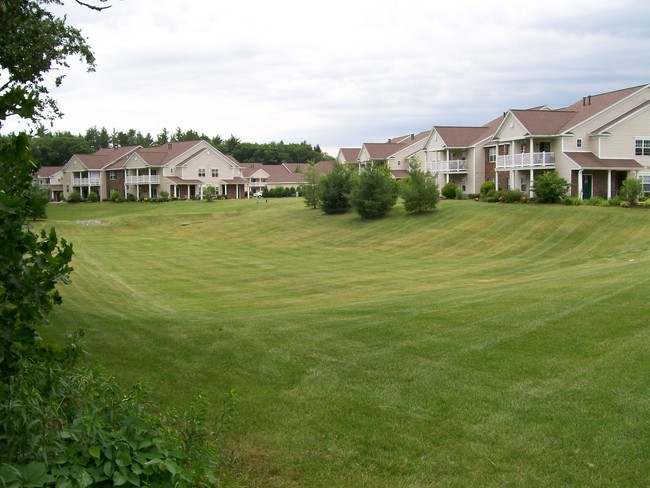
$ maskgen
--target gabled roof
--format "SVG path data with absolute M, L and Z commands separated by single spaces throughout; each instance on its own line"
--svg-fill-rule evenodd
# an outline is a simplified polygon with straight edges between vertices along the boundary
M 577 115 L 572 111 L 548 110 L 511 110 L 510 112 L 522 125 L 526 129 L 527 135 L 555 135 L 561 133 L 564 126 Z
M 63 166 L 45 166 L 43 167 L 42 167 L 38 170 L 37 175 L 40 178 L 48 178 L 59 172 L 63 170 Z
M 145 161 L 146 165 L 159 167 L 164 166 L 187 151 L 191 150 L 195 146 L 199 145 L 204 141 L 174 141 L 158 146 L 138 149 L 137 154 Z M 201 152 L 205 148 L 199 147 L 192 157 Z M 184 161 L 178 164 L 183 164 L 187 162 L 187 158 Z
M 342 148 L 341 147 L 340 152 L 347 163 L 349 161 L 356 162 L 358 156 L 361 149 L 362 148 Z
M 125 157 L 142 147 L 140 146 L 124 146 L 126 147 L 103 148 L 92 154 L 76 154 L 72 156 L 75 157 L 89 170 L 99 170 L 104 169 L 111 165 L 124 160 Z
M 371 160 L 381 160 L 388 159 L 389 157 L 405 147 L 402 143 L 365 143 L 363 146 L 368 154 Z
M 639 91 L 650 85 L 642 85 L 605 93 L 596 95 L 588 96 L 562 110 L 572 111 L 575 113 L 574 117 L 570 120 L 561 128 L 561 132 L 566 132 L 588 119 Z
M 632 159 L 603 159 L 599 158 L 594 154 L 590 152 L 565 152 L 564 154 L 572 160 L 575 164 L 584 169 L 607 169 L 630 170 L 637 170 L 645 167 Z
M 474 145 L 485 133 L 487 129 L 486 127 L 473 127 L 451 126 L 434 126 L 433 128 L 441 138 L 444 144 L 444 146 L 452 148 L 465 148 Z
M 647 100 L 625 113 L 593 131 L 592 131 L 590 135 L 594 135 L 601 134 L 608 131 L 611 128 L 627 118 L 645 109 L 650 106 L 650 100 Z

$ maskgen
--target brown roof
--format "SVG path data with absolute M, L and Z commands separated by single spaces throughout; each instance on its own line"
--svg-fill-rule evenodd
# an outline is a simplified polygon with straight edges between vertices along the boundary
M 511 110 L 511 113 L 520 121 L 527 131 L 528 135 L 552 135 L 561 133 L 566 124 L 576 116 L 576 112 L 572 111 L 554 110 Z
M 365 143 L 364 146 L 369 155 L 371 160 L 381 160 L 386 159 L 400 150 L 407 146 L 403 144 L 397 143 Z
M 88 170 L 96 170 L 103 169 L 123 159 L 123 158 L 141 147 L 142 146 L 124 146 L 126 147 L 103 148 L 92 154 L 74 154 L 84 165 Z
M 644 102 L 625 113 L 593 131 L 592 134 L 598 134 L 607 131 L 611 127 L 615 125 L 620 121 L 641 110 L 649 106 L 650 106 L 650 100 Z
M 575 116 L 562 127 L 561 132 L 566 132 L 582 122 L 638 91 L 649 85 L 642 85 L 605 93 L 596 95 L 588 96 L 564 109 L 565 110 L 574 112 Z
M 599 158 L 594 154 L 590 152 L 565 152 L 564 154 L 568 157 L 575 163 L 582 168 L 595 169 L 608 169 L 631 170 L 641 169 L 644 167 L 636 161 L 631 159 L 603 159 Z
M 39 169 L 37 173 L 37 176 L 41 178 L 48 178 L 55 174 L 56 173 L 62 170 L 64 168 L 61 166 L 44 166 Z
M 409 170 L 392 170 L 391 172 L 394 178 L 399 179 L 407 177 L 409 172 L 407 171 Z
M 149 166 L 163 166 L 179 156 L 202 142 L 203 141 L 175 141 L 164 144 L 160 146 L 144 148 L 139 149 L 137 153 Z M 203 148 L 199 148 L 193 155 L 200 153 Z M 184 164 L 187 160 L 187 159 L 180 163 L 180 164 Z
M 486 127 L 470 127 L 448 126 L 434 126 L 434 130 L 438 133 L 447 147 L 469 147 L 485 136 L 487 129 Z
M 244 178 L 240 177 L 235 177 L 231 179 L 227 179 L 221 180 L 225 183 L 230 184 L 244 184 L 247 182 Z
M 186 185 L 190 184 L 191 185 L 199 185 L 203 184 L 203 182 L 199 180 L 192 180 L 184 179 L 177 177 L 167 176 L 166 178 L 171 181 L 175 184 Z
M 356 162 L 358 156 L 360 151 L 360 148 L 341 148 L 340 150 L 346 162 L 350 161 L 352 162 Z

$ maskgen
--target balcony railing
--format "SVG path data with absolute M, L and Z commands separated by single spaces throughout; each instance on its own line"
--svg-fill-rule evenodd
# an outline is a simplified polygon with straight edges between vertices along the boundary
M 156 184 L 160 183 L 159 176 L 157 175 L 141 175 L 139 176 L 126 176 L 126 184 Z
M 74 178 L 73 181 L 73 186 L 99 186 L 100 184 L 100 178 L 98 177 L 94 177 L 90 178 Z
M 496 169 L 516 169 L 555 168 L 555 160 L 554 153 L 550 152 L 542 152 L 540 153 L 525 153 L 497 156 L 496 165 Z
M 450 174 L 451 173 L 467 173 L 467 165 L 465 160 L 446 160 L 444 161 L 436 161 L 427 163 L 427 170 L 432 173 Z

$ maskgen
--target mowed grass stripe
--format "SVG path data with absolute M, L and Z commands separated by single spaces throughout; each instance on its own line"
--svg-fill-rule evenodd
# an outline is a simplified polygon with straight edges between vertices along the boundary
M 222 394 L 234 387 L 238 393 L 237 422 L 227 439 L 252 486 L 639 486 L 650 480 L 648 433 L 649 337 L 646 306 L 650 260 L 650 231 L 647 212 L 627 209 L 487 204 L 445 201 L 430 215 L 408 216 L 398 205 L 386 220 L 364 222 L 355 215 L 330 216 L 305 208 L 300 200 L 182 202 L 160 205 L 54 205 L 48 222 L 75 245 L 73 284 L 62 289 L 65 303 L 54 312 L 47 338 L 60 341 L 66 331 L 85 328 L 89 353 L 123 381 L 147 380 L 163 406 L 184 406 L 201 390 L 217 405 Z M 106 225 L 84 226 L 76 221 L 99 219 Z

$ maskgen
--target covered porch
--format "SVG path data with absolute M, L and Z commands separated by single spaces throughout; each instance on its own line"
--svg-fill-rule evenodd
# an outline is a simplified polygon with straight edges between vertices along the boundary
M 585 200 L 594 197 L 610 199 L 617 195 L 624 180 L 630 177 L 635 177 L 644 167 L 633 159 L 602 159 L 590 152 L 573 152 L 564 154 L 577 166 L 571 172 L 571 195 Z
M 197 191 L 204 183 L 198 180 L 186 180 L 176 177 L 166 177 L 170 182 L 170 190 L 169 192 L 171 197 L 179 199 L 191 199 L 196 198 L 199 193 Z

